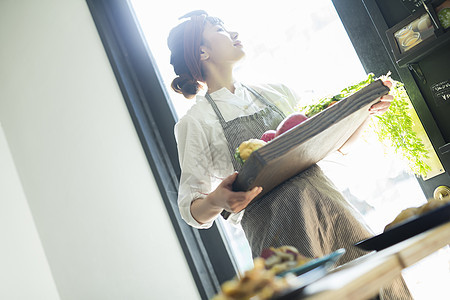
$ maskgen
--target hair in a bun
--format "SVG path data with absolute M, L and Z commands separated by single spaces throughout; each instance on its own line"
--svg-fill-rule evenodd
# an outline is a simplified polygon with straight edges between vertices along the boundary
M 190 75 L 186 74 L 181 74 L 181 75 L 175 78 L 172 82 L 171 86 L 174 91 L 178 93 L 183 94 L 184 97 L 188 99 L 192 99 L 198 93 L 201 88 L 201 86 L 198 81 L 194 80 Z

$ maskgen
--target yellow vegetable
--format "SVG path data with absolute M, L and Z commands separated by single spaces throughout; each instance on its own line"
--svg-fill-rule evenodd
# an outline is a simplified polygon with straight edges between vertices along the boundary
M 236 150 L 235 157 L 243 163 L 249 158 L 253 151 L 254 151 L 258 149 L 267 144 L 265 141 L 258 139 L 251 139 L 241 143 L 239 147 Z

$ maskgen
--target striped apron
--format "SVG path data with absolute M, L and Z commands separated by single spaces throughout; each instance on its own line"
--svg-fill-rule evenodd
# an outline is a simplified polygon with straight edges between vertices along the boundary
M 365 226 L 361 216 L 342 195 L 334 185 L 325 175 L 317 164 L 281 184 L 256 201 L 252 201 L 246 208 L 241 223 L 243 229 L 250 245 L 253 257 L 258 257 L 264 248 L 288 245 L 296 247 L 302 255 L 313 258 L 321 257 L 341 248 L 346 248 L 346 253 L 339 259 L 339 264 L 343 264 L 368 253 L 354 246 L 354 243 L 372 236 L 370 230 Z M 242 142 L 252 138 L 260 138 L 264 132 L 270 129 L 275 129 L 286 116 L 279 109 L 252 88 L 244 86 L 266 107 L 251 115 L 239 117 L 226 122 L 210 95 L 206 93 L 206 98 L 214 110 L 224 131 L 234 168 L 239 172 L 241 165 L 234 157 L 235 150 Z M 390 287 L 383 289 L 382 295 L 384 299 L 411 299 L 408 291 L 401 278 Z

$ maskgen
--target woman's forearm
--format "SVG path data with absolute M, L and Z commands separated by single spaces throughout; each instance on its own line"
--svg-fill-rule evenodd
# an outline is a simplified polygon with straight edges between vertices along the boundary
M 251 201 L 262 191 L 262 188 L 257 186 L 248 191 L 244 192 L 240 191 L 236 192 L 232 190 L 232 185 L 237 176 L 237 172 L 235 172 L 223 180 L 215 190 L 210 193 L 204 198 L 198 198 L 191 203 L 191 214 L 198 223 L 202 224 L 207 223 L 215 219 L 224 209 L 227 211 L 236 213 L 244 209 L 248 204 Z
M 213 206 L 209 200 L 207 195 L 207 197 L 205 198 L 200 198 L 196 199 L 191 203 L 191 207 L 190 209 L 193 217 L 198 223 L 203 224 L 207 223 L 213 220 L 221 213 L 223 209 L 222 208 Z

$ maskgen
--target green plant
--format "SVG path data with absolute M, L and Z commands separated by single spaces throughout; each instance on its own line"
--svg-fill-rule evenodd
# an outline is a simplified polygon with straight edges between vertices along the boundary
M 376 78 L 371 72 L 366 79 L 354 85 L 347 87 L 332 97 L 325 97 L 315 101 L 311 104 L 300 108 L 309 117 L 318 113 L 333 104 L 351 95 L 374 81 L 378 79 L 387 80 L 392 82 L 390 94 L 395 97 L 391 104 L 389 110 L 382 115 L 377 115 L 376 118 L 372 118 L 372 123 L 379 140 L 385 147 L 388 151 L 391 150 L 404 160 L 414 174 L 425 176 L 430 168 L 425 161 L 428 157 L 428 151 L 424 144 L 413 129 L 414 123 L 409 111 L 411 107 L 411 103 L 405 89 L 403 84 L 390 78 L 390 74 Z
M 421 175 L 425 176 L 430 169 L 425 160 L 429 158 L 428 151 L 422 141 L 413 129 L 414 123 L 410 113 L 411 103 L 403 84 L 390 78 L 388 78 L 393 84 L 390 93 L 394 98 L 390 106 L 388 111 L 381 115 L 377 115 L 373 121 L 375 130 L 380 141 L 387 147 L 394 151 L 400 158 L 404 159 L 407 164 L 413 173 L 417 175 Z M 386 79 L 388 75 L 383 78 Z
M 367 79 L 360 82 L 345 88 L 335 95 L 333 96 L 326 96 L 315 101 L 311 104 L 300 108 L 300 110 L 304 112 L 306 116 L 311 117 L 337 102 L 341 100 L 346 98 L 374 81 L 375 81 L 373 73 L 369 73 Z

